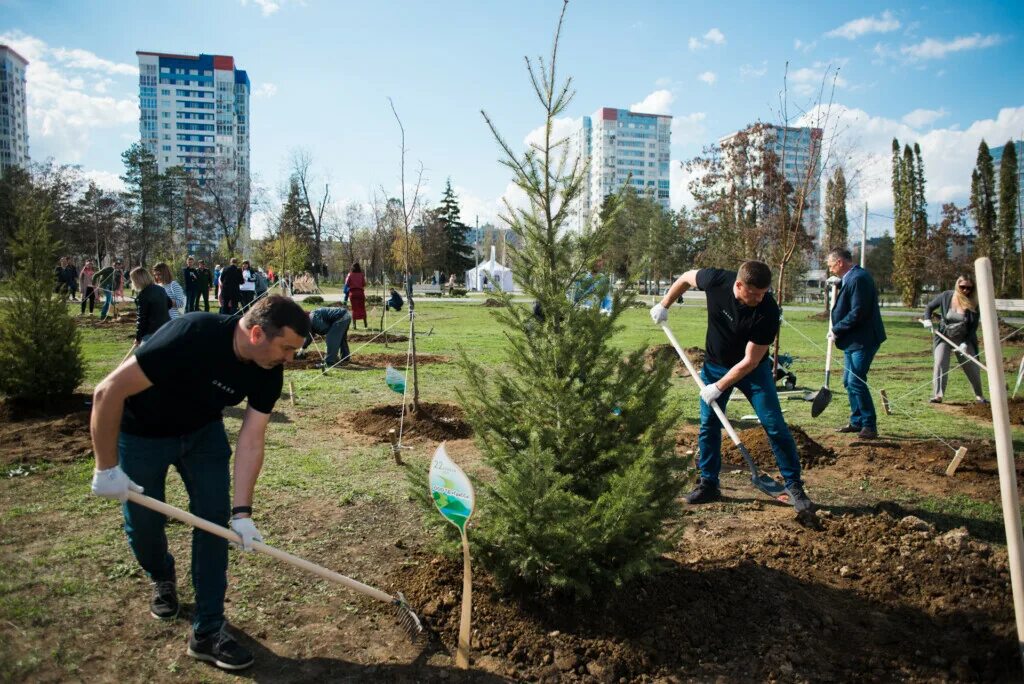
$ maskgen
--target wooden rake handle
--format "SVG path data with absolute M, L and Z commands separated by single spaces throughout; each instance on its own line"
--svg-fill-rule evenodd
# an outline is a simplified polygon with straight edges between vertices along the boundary
M 677 340 L 667 324 L 660 325 L 700 390 L 703 390 L 705 386 L 688 356 Z M 730 438 L 736 446 L 743 446 L 737 434 L 717 401 L 714 401 L 710 404 Z
M 386 603 L 395 604 L 399 600 L 384 592 L 291 554 L 260 542 L 253 542 L 250 547 L 254 550 L 300 568 L 327 580 L 343 585 L 357 592 Z M 242 540 L 238 533 L 143 494 L 129 491 L 128 500 L 182 522 L 240 545 Z

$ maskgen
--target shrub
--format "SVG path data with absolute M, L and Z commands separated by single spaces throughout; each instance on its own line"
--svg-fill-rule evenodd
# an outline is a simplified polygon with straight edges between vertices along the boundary
M 467 289 L 457 287 L 452 289 L 451 296 L 454 297 L 467 297 Z
M 367 295 L 365 298 L 365 303 L 372 306 L 375 305 L 382 305 L 384 300 L 382 296 L 378 295 Z
M 23 200 L 16 209 L 18 227 L 10 246 L 16 262 L 16 271 L 7 297 L 0 302 L 0 391 L 15 403 L 29 405 L 44 405 L 72 394 L 84 377 L 84 368 L 79 333 L 64 301 L 52 292 L 56 245 L 52 241 L 48 226 L 50 210 L 30 199 Z
M 322 296 L 318 295 L 312 295 L 306 297 L 303 301 L 309 304 L 317 304 L 315 305 L 323 304 L 325 300 Z

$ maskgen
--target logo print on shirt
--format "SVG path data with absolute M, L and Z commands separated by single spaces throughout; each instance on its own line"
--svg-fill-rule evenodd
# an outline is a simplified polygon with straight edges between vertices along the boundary
M 723 310 L 720 312 L 731 322 L 729 323 L 733 323 L 735 322 L 733 318 L 727 311 Z
M 211 381 L 213 385 L 228 393 L 232 395 L 238 393 L 234 389 L 226 385 L 215 379 Z

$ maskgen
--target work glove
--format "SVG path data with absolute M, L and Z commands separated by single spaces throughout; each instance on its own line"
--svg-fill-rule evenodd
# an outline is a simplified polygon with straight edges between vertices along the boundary
M 933 327 L 933 323 L 931 319 L 921 319 L 921 323 L 925 329 L 932 329 Z
M 252 543 L 257 541 L 262 543 L 263 539 L 251 518 L 233 518 L 230 522 L 230 528 L 241 537 L 241 543 L 240 548 L 247 552 L 252 550 Z
M 961 354 L 967 356 L 969 355 L 968 344 L 965 342 L 960 344 L 958 348 Z
M 118 464 L 110 468 L 101 470 L 94 470 L 91 486 L 92 493 L 97 496 L 119 500 L 123 502 L 127 500 L 129 491 L 140 493 L 144 492 L 143 487 L 133 482 L 124 472 Z
M 650 309 L 650 316 L 655 325 L 660 325 L 666 323 L 668 318 L 668 309 L 659 303 Z
M 716 383 L 709 383 L 700 391 L 701 400 L 709 406 L 723 394 L 723 393 L 718 387 Z
M 829 330 L 827 334 L 827 338 L 830 343 L 834 342 L 836 340 L 836 336 L 834 332 L 835 331 Z

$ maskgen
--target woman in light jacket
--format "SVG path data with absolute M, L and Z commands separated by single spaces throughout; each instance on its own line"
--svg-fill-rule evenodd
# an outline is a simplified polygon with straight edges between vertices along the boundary
M 174 279 L 171 271 L 168 265 L 164 262 L 159 262 L 153 266 L 153 274 L 158 284 L 162 286 L 174 305 L 169 311 L 171 320 L 178 318 L 182 315 L 181 310 L 186 304 L 186 297 L 183 288 Z
M 937 309 L 940 315 L 937 330 L 956 344 L 955 349 L 937 335 L 933 335 L 933 395 L 929 402 L 942 403 L 949 373 L 950 351 L 954 352 L 973 389 L 977 403 L 985 403 L 982 387 L 979 366 L 966 357 L 977 358 L 979 346 L 977 335 L 979 322 L 978 303 L 974 281 L 970 276 L 963 275 L 958 278 L 954 290 L 943 291 L 927 305 L 922 322 L 925 328 L 934 329 L 933 317 Z

